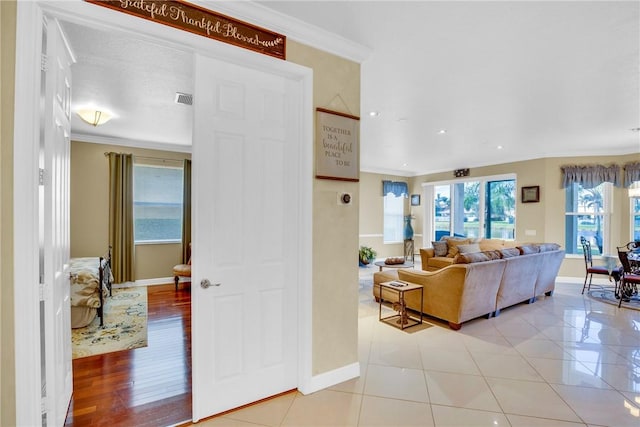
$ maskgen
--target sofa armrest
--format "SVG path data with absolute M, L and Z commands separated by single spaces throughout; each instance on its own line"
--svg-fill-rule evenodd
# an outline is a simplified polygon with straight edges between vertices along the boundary
M 423 286 L 423 312 L 433 316 L 456 324 L 461 323 L 460 316 L 460 307 L 462 304 L 462 299 L 467 265 L 455 265 L 439 270 L 430 272 L 418 270 L 402 269 L 398 270 L 398 276 L 400 280 L 418 284 Z M 411 300 L 412 295 L 409 295 L 407 302 L 410 308 L 419 309 L 419 304 L 416 308 L 416 302 Z
M 435 257 L 435 253 L 433 248 L 421 248 L 420 250 L 421 262 L 421 266 L 422 270 L 428 271 L 427 267 L 429 258 Z

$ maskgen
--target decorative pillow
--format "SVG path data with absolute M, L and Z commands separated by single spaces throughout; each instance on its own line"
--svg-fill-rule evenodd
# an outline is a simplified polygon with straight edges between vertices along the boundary
M 482 251 L 484 252 L 461 253 L 457 254 L 454 258 L 454 264 L 465 264 L 481 262 L 496 260 L 501 259 L 499 251 Z
M 476 253 L 458 254 L 454 257 L 454 264 L 468 264 L 472 263 L 489 261 L 491 259 L 483 252 L 474 252 Z
M 439 257 L 445 257 L 447 254 L 448 250 L 448 246 L 446 241 L 432 241 L 432 246 L 434 250 L 434 256 Z
M 446 240 L 448 247 L 448 251 L 446 256 L 452 258 L 459 252 L 458 250 L 458 246 L 461 245 L 465 245 L 470 243 L 470 239 L 452 238 L 451 238 L 446 239 Z
M 458 250 L 460 254 L 466 254 L 470 253 L 481 252 L 480 245 L 477 243 L 470 243 L 468 244 L 458 245 Z
M 516 247 L 519 249 L 521 255 L 532 254 L 539 253 L 540 249 L 539 249 L 538 245 L 533 244 L 531 245 L 525 245 Z
M 483 251 L 482 253 L 484 253 L 489 259 L 490 260 L 497 260 L 502 258 L 501 253 L 499 250 L 491 250 L 487 251 Z
M 556 243 L 543 243 L 538 245 L 540 252 L 554 251 L 559 249 L 560 247 L 560 245 Z
M 515 257 L 520 255 L 520 250 L 517 248 L 505 248 L 500 250 L 500 251 L 502 258 L 506 258 Z

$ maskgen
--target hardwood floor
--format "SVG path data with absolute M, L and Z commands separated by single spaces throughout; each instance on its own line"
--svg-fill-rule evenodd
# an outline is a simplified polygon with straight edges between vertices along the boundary
M 73 360 L 73 394 L 65 425 L 70 426 L 151 426 L 155 427 L 175 425 L 191 419 L 191 295 L 188 284 L 184 285 L 176 292 L 172 285 L 148 286 L 148 347 L 77 359 Z

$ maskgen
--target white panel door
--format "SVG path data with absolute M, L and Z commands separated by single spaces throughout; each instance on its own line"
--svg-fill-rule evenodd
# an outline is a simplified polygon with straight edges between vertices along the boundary
M 41 160 L 44 171 L 43 202 L 44 208 L 41 212 L 41 223 L 44 247 L 43 255 L 44 342 L 45 378 L 46 425 L 55 426 L 63 426 L 72 392 L 72 365 L 71 342 L 69 263 L 70 153 L 71 56 L 63 40 L 58 22 L 54 19 L 48 22 L 46 30 L 46 51 L 47 57 L 45 79 L 44 126 L 44 145 Z
M 297 387 L 298 333 L 297 324 L 298 284 L 297 265 L 300 254 L 297 242 L 300 230 L 300 212 L 299 121 L 302 89 L 299 83 L 292 80 L 201 56 L 196 56 L 193 150 L 193 274 L 192 288 L 193 421 Z M 205 278 L 213 284 L 205 289 L 200 284 Z

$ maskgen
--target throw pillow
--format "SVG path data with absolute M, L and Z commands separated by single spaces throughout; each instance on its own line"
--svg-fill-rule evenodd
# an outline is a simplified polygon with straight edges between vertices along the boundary
M 497 260 L 502 258 L 501 253 L 499 250 L 487 250 L 489 251 L 485 251 L 481 252 L 484 253 L 489 259 L 490 260 Z
M 520 253 L 519 249 L 515 248 L 505 248 L 500 250 L 500 251 L 502 258 L 506 258 L 515 257 L 520 255 Z
M 472 263 L 489 261 L 490 259 L 485 252 L 476 252 L 475 253 L 457 254 L 454 258 L 454 264 L 468 264 Z
M 434 250 L 434 256 L 439 257 L 445 257 L 447 254 L 448 250 L 448 246 L 446 241 L 432 241 L 432 246 Z
M 487 251 L 467 253 L 461 253 L 457 254 L 454 258 L 454 264 L 466 264 L 473 263 L 490 261 L 495 260 L 500 260 L 501 256 L 500 251 L 493 250 L 491 251 Z
M 458 247 L 460 245 L 465 245 L 470 243 L 470 239 L 451 238 L 451 237 L 447 239 L 446 240 L 448 247 L 448 251 L 446 256 L 452 258 L 459 252 Z
M 540 251 L 538 245 L 533 244 L 531 245 L 525 245 L 516 247 L 519 249 L 521 255 L 532 254 L 539 253 Z
M 464 254 L 479 252 L 481 252 L 480 245 L 477 243 L 472 243 L 468 244 L 458 245 L 458 249 L 459 253 Z
M 543 243 L 538 245 L 540 252 L 554 251 L 559 249 L 560 247 L 560 245 L 555 243 Z

